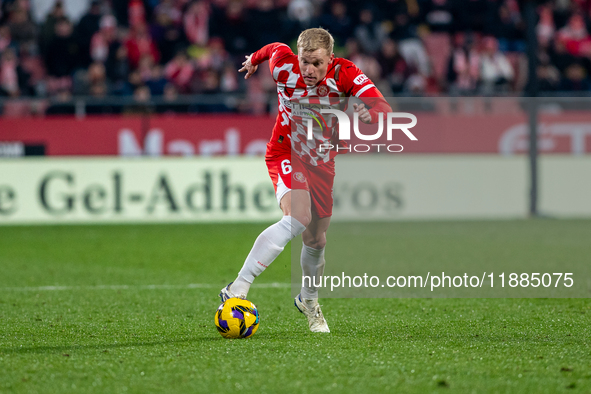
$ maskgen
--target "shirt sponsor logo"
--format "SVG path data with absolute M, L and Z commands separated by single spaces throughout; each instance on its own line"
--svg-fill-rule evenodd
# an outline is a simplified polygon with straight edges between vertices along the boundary
M 356 85 L 361 85 L 370 80 L 369 79 L 365 74 L 361 74 L 357 76 L 353 81 Z
M 302 104 L 296 103 L 292 103 L 292 115 L 301 117 L 314 118 L 316 113 L 326 107 L 320 104 L 314 104 L 308 103 Z
M 292 104 L 290 100 L 286 98 L 282 97 L 281 96 L 281 101 L 283 106 L 288 109 L 290 109 L 292 108 Z

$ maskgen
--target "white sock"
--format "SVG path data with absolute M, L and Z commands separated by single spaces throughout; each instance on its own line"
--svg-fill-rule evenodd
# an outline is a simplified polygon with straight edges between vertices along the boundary
M 324 272 L 325 263 L 324 254 L 324 248 L 320 249 L 315 249 L 303 244 L 301 255 L 301 265 L 303 273 L 303 276 L 311 278 L 309 279 L 303 280 L 303 284 L 301 290 L 301 297 L 307 299 L 318 299 L 318 287 L 314 287 L 314 283 L 318 284 L 322 283 L 322 276 Z
M 290 216 L 284 216 L 281 220 L 267 228 L 259 235 L 245 261 L 243 266 L 236 279 L 230 287 L 230 291 L 235 295 L 240 296 L 246 296 L 253 281 L 259 275 L 270 265 L 283 250 L 287 243 L 300 234 L 305 230 L 305 226 L 295 219 Z

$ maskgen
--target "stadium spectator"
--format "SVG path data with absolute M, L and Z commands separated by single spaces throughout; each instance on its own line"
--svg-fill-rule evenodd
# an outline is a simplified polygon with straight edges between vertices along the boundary
M 182 15 L 178 9 L 174 8 L 170 0 L 160 5 L 171 3 L 166 7 L 156 7 L 154 21 L 150 27 L 150 35 L 156 44 L 161 56 L 161 63 L 166 64 L 173 58 L 179 48 L 183 46 L 185 40 L 185 36 L 179 22 L 180 17 L 176 14 Z
M 428 1 L 423 1 L 421 11 L 421 19 L 425 21 L 430 30 L 434 32 L 445 32 L 452 33 L 458 29 L 458 12 L 456 8 L 461 5 L 451 0 L 432 0 Z
M 53 39 L 55 35 L 55 26 L 58 21 L 66 17 L 65 10 L 62 1 L 56 1 L 56 2 L 51 12 L 48 14 L 44 23 L 41 27 L 39 37 L 39 42 L 41 53 L 45 55 L 49 44 Z
M 18 57 L 18 63 L 17 70 L 19 77 L 20 95 L 25 96 L 32 96 L 36 94 L 42 95 L 44 86 L 44 81 L 46 77 L 42 58 L 38 53 L 36 44 L 30 41 L 29 43 L 20 47 L 20 50 L 17 55 Z
M 26 9 L 16 7 L 10 12 L 8 25 L 10 32 L 11 40 L 18 45 L 28 41 L 34 41 L 37 37 L 37 28 L 34 23 L 30 19 Z
M 587 56 L 591 55 L 591 37 L 587 30 L 584 18 L 581 14 L 576 13 L 570 17 L 566 26 L 559 30 L 556 38 L 561 41 L 570 55 L 579 56 Z
M 100 84 L 95 84 L 91 85 L 90 91 L 89 93 L 91 97 L 96 98 L 101 98 L 101 99 L 106 97 L 108 93 L 108 88 L 106 83 L 102 83 Z
M 0 96 L 18 97 L 20 93 L 19 80 L 19 68 L 18 59 L 12 47 L 3 52 L 0 58 Z
M 261 47 L 269 43 L 277 41 L 281 39 L 281 32 L 283 24 L 283 21 L 278 9 L 274 7 L 273 0 L 258 0 L 256 3 L 256 7 L 250 13 L 249 21 L 252 25 L 257 27 L 252 34 L 252 38 L 254 47 Z
M 222 92 L 234 92 L 238 91 L 239 87 L 238 80 L 233 64 L 228 63 L 224 68 L 221 74 L 220 81 L 220 88 Z
M 79 48 L 78 63 L 83 67 L 88 67 L 92 60 L 90 54 L 90 45 L 93 35 L 100 29 L 101 11 L 101 5 L 99 0 L 93 0 L 89 10 L 80 20 L 76 28 L 76 34 L 75 34 Z
M 376 57 L 381 68 L 381 79 L 386 81 L 392 93 L 400 93 L 403 91 L 404 81 L 410 76 L 411 71 L 408 65 L 404 59 L 399 53 L 395 41 L 388 38 L 383 43 L 380 51 Z
M 374 4 L 378 10 L 378 15 L 381 15 L 383 20 L 389 25 L 389 29 L 392 29 L 391 20 L 395 19 L 395 16 L 400 15 L 407 15 L 413 23 L 418 23 L 421 15 L 421 10 L 426 6 L 426 2 L 419 0 L 385 0 Z M 419 6 L 419 1 L 421 2 L 421 6 Z
M 142 0 L 129 0 L 128 7 L 128 19 L 129 25 L 132 29 L 140 27 L 146 25 L 146 11 Z
M 536 27 L 536 33 L 539 44 L 544 47 L 549 47 L 551 42 L 553 39 L 556 31 L 555 26 L 553 13 L 550 5 L 543 5 L 539 10 L 540 19 Z
M 427 91 L 429 82 L 427 77 L 426 77 L 416 70 L 406 79 L 404 86 L 404 92 L 411 96 L 423 96 Z
M 98 62 L 105 63 L 108 58 L 112 46 L 116 39 L 116 20 L 114 16 L 110 15 L 106 15 L 101 18 L 100 25 L 100 30 L 93 35 L 90 45 L 90 54 L 93 62 Z
M 108 80 L 107 79 L 105 66 L 100 62 L 94 62 L 89 67 L 87 71 L 80 70 L 80 72 L 76 72 L 73 83 L 73 93 L 79 95 L 86 95 L 101 96 L 110 93 L 107 84 Z
M 12 41 L 10 29 L 8 26 L 0 26 L 0 53 L 2 52 L 12 44 Z
M 394 22 L 394 28 L 390 34 L 390 37 L 398 43 L 400 53 L 408 64 L 416 68 L 424 75 L 430 75 L 430 61 L 423 43 L 418 34 L 417 30 L 417 26 L 411 23 L 410 15 L 404 14 L 399 14 L 395 16 Z
M 564 73 L 568 67 L 572 64 L 577 61 L 577 57 L 569 53 L 564 42 L 561 40 L 557 39 L 553 41 L 553 46 L 554 47 L 550 48 L 549 54 L 551 58 L 552 62 L 558 69 L 562 73 Z
M 560 80 L 559 90 L 563 91 L 574 92 L 589 93 L 591 90 L 591 82 L 587 75 L 585 70 L 580 63 L 573 63 L 566 69 L 564 77 Z
M 138 87 L 143 86 L 143 81 L 142 83 L 141 75 L 138 70 L 132 70 L 129 74 L 121 93 L 126 96 L 132 96 L 134 92 Z
M 127 54 L 127 50 L 126 46 L 117 41 L 114 42 L 109 51 L 109 55 L 105 63 L 106 73 L 108 78 L 113 84 L 113 93 L 118 94 L 123 94 L 130 69 Z
M 551 64 L 550 58 L 545 52 L 540 55 L 539 63 L 537 67 L 536 72 L 538 80 L 538 90 L 541 92 L 553 92 L 558 90 L 561 78 L 559 70 L 555 66 Z M 525 91 L 530 91 L 527 87 Z
M 164 92 L 164 88 L 168 82 L 164 76 L 163 67 L 159 65 L 154 65 L 151 69 L 151 74 L 150 78 L 146 82 L 146 84 L 150 90 L 152 95 L 162 95 Z
M 177 54 L 165 67 L 164 74 L 168 81 L 172 82 L 180 93 L 188 93 L 190 88 L 190 84 L 195 71 L 195 67 L 192 61 L 189 60 L 185 51 L 179 51 Z
M 178 92 L 174 85 L 169 82 L 164 88 L 163 97 L 163 103 L 156 105 L 155 109 L 157 113 L 162 113 L 189 112 L 189 105 L 184 103 L 179 103 L 178 100 L 179 97 Z
M 480 55 L 480 86 L 482 94 L 491 94 L 501 92 L 507 92 L 514 77 L 514 71 L 512 66 L 507 58 L 499 49 L 497 39 L 489 36 L 484 38 L 482 42 L 483 49 Z
M 59 78 L 69 78 L 77 64 L 80 54 L 79 48 L 73 33 L 73 27 L 70 21 L 66 18 L 62 18 L 55 24 L 55 35 L 48 46 L 48 51 L 46 55 L 46 63 L 48 75 Z
M 376 59 L 362 52 L 358 41 L 354 38 L 350 38 L 346 44 L 347 54 L 347 58 L 366 74 L 367 77 L 373 80 L 379 80 L 381 72 L 380 66 Z
M 208 4 L 204 1 L 198 1 L 190 4 L 188 10 L 183 19 L 184 23 L 184 28 L 187 39 L 191 43 L 198 46 L 205 46 L 209 40 L 209 29 L 210 31 L 209 22 L 210 12 Z
M 212 36 L 217 36 L 222 38 L 229 52 L 235 54 L 245 54 L 253 46 L 251 45 L 252 39 L 251 35 L 253 28 L 248 22 L 247 15 L 243 2 L 239 0 L 230 0 L 225 9 L 216 22 L 211 24 L 212 28 Z
M 491 6 L 492 9 L 488 16 L 488 25 L 486 29 L 486 33 L 497 38 L 499 45 L 500 51 L 516 51 L 521 52 L 525 51 L 526 47 L 524 39 L 525 37 L 525 27 L 517 4 L 515 0 L 506 0 L 495 9 Z
M 392 23 L 393 23 L 392 31 L 390 33 L 390 37 L 398 42 L 408 39 L 418 38 L 417 31 L 417 25 L 411 22 L 410 16 L 406 14 L 401 13 L 401 14 L 394 15 Z
M 378 22 L 374 19 L 374 11 L 370 6 L 361 10 L 360 17 L 360 22 L 355 29 L 354 34 L 364 52 L 370 55 L 376 55 L 380 49 L 383 42 L 387 36 L 387 32 L 382 24 Z
M 219 75 L 214 69 L 208 69 L 203 72 L 203 76 L 199 80 L 200 83 L 195 87 L 195 91 L 205 94 L 213 94 L 221 92 L 220 80 Z
M 76 109 L 72 101 L 71 84 L 70 80 L 70 84 L 64 83 L 60 85 L 55 83 L 55 94 L 52 101 L 51 105 L 47 108 L 46 113 L 48 115 L 74 115 Z M 66 80 L 61 80 L 59 82 L 63 82 Z
M 159 72 L 183 94 L 210 91 L 234 92 L 246 88 L 240 81 L 234 65 L 241 62 L 244 55 L 270 41 L 290 41 L 302 30 L 320 25 L 328 29 L 336 40 L 335 51 L 342 53 L 347 42 L 354 37 L 359 48 L 349 55 L 381 86 L 390 86 L 393 93 L 433 92 L 431 63 L 448 57 L 447 85 L 443 83 L 441 93 L 470 94 L 477 93 L 477 81 L 488 92 L 520 90 L 521 83 L 507 79 L 509 68 L 499 65 L 495 59 L 509 58 L 516 68 L 520 63 L 512 52 L 524 50 L 524 18 L 518 0 L 385 0 L 377 2 L 351 1 L 289 0 L 133 0 L 129 1 L 87 0 L 88 8 L 71 35 L 75 14 L 66 0 L 46 0 L 52 2 L 42 16 L 35 7 L 43 1 L 3 0 L 0 4 L 0 56 L 12 47 L 16 60 L 20 96 L 66 94 L 72 87 L 94 62 L 102 62 L 106 71 L 106 86 L 92 85 L 96 95 L 111 94 L 133 94 L 139 85 L 146 85 L 154 96 L 164 92 L 163 81 Z M 551 61 L 539 64 L 540 83 L 550 89 L 585 87 L 585 78 L 580 79 L 579 65 L 587 76 L 591 73 L 591 3 L 587 0 L 549 0 L 540 6 L 536 32 L 541 49 Z M 494 56 L 475 51 L 480 32 L 497 38 L 499 47 Z M 433 48 L 433 42 L 443 43 L 447 34 L 472 37 L 474 43 Z M 271 77 L 261 72 L 261 96 L 275 89 L 264 82 Z M 499 85 L 488 79 L 488 70 L 503 70 Z M 140 72 L 139 83 L 133 71 L 139 67 L 145 55 L 152 59 Z M 13 80 L 13 60 L 6 62 L 5 81 Z M 4 94 L 9 91 L 15 92 L 13 82 L 5 82 Z M 176 58 L 179 51 L 188 53 L 183 61 Z M 526 73 L 517 70 L 514 79 L 523 78 Z M 30 14 L 42 23 L 36 25 Z M 435 67 L 439 79 L 443 72 Z M 556 85 L 556 70 L 561 82 Z M 74 93 L 80 92 L 77 84 Z
M 223 69 L 226 63 L 230 62 L 231 59 L 229 53 L 225 50 L 223 41 L 219 38 L 216 37 L 211 39 L 205 51 L 199 56 L 197 60 L 197 64 L 200 69 L 206 69 L 211 68 L 219 72 Z
M 133 103 L 128 105 L 124 108 L 123 113 L 129 115 L 136 115 L 149 114 L 154 112 L 155 108 L 150 104 L 151 99 L 151 95 L 150 90 L 147 86 L 143 85 L 139 85 L 134 89 L 133 94 Z
M 314 21 L 314 8 L 310 0 L 293 0 L 289 2 L 287 10 L 287 26 L 286 33 L 291 37 L 299 32 L 312 26 Z
M 472 35 L 466 35 L 460 32 L 455 34 L 454 39 L 454 47 L 450 56 L 448 64 L 447 79 L 448 86 L 450 93 L 455 95 L 470 94 L 474 94 L 480 75 L 480 60 L 479 55 L 474 47 L 474 39 Z
M 140 59 L 144 56 L 150 56 L 155 63 L 159 62 L 160 55 L 156 46 L 150 36 L 146 24 L 140 24 L 133 27 L 129 37 L 126 42 L 127 54 L 130 66 L 132 69 L 136 69 L 139 65 Z
M 168 83 L 164 88 L 163 99 L 167 102 L 175 102 L 178 98 L 178 91 L 174 85 L 170 83 Z
M 344 46 L 348 38 L 350 37 L 353 26 L 351 19 L 347 13 L 347 7 L 345 3 L 341 1 L 337 1 L 329 5 L 330 13 L 325 13 L 320 19 L 320 25 L 324 27 L 329 31 L 330 31 L 335 40 L 335 46 Z
M 139 72 L 143 82 L 145 83 L 152 78 L 152 70 L 155 64 L 153 59 L 151 56 L 147 55 L 143 55 L 140 59 L 137 70 Z
M 154 15 L 158 16 L 159 15 L 165 15 L 167 19 L 171 23 L 176 26 L 180 26 L 183 21 L 183 13 L 180 6 L 180 2 L 173 0 L 162 0 L 154 9 Z
M 148 87 L 144 85 L 136 88 L 133 95 L 134 101 L 138 102 L 139 103 L 145 103 L 149 101 L 151 97 L 150 91 Z

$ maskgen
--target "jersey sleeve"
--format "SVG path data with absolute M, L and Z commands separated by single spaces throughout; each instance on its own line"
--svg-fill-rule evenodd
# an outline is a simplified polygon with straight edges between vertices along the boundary
M 369 108 L 369 112 L 372 117 L 372 123 L 378 123 L 378 113 L 387 113 L 393 111 L 381 93 L 374 84 L 355 64 L 348 60 L 344 60 L 339 71 L 339 82 L 343 90 L 349 97 L 353 96 L 361 99 L 365 105 Z
M 285 44 L 281 43 L 273 43 L 266 45 L 262 48 L 254 53 L 251 58 L 251 63 L 254 65 L 258 65 L 268 60 L 269 62 L 269 67 L 272 74 L 274 69 L 289 57 L 295 56 L 289 46 Z
M 349 96 L 359 97 L 366 91 L 376 86 L 354 63 L 348 60 L 342 59 L 339 72 L 339 83 L 343 91 Z

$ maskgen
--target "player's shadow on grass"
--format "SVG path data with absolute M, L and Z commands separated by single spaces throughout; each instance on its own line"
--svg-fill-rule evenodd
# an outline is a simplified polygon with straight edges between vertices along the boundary
M 200 337 L 194 337 L 176 340 L 150 341 L 143 341 L 119 343 L 110 343 L 86 345 L 79 345 L 41 346 L 35 346 L 0 348 L 0 354 L 21 354 L 42 353 L 46 353 L 50 354 L 55 353 L 63 354 L 69 352 L 89 350 L 96 350 L 100 349 L 104 350 L 134 347 L 146 347 L 173 344 L 190 343 L 204 343 L 216 341 L 223 339 L 214 332 L 214 333 Z

